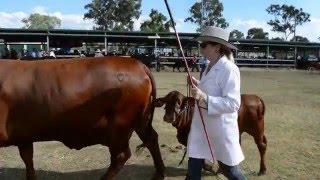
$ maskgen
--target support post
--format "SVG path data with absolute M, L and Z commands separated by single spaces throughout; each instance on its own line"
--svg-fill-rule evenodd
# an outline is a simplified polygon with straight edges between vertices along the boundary
M 104 41 L 105 51 L 105 57 L 107 55 L 108 51 L 108 45 L 107 38 L 107 34 L 105 33 Z
M 297 69 L 297 47 L 295 46 L 294 56 L 294 60 L 295 62 L 294 61 L 295 65 L 294 68 Z
M 269 58 L 270 50 L 270 46 L 267 46 L 267 68 L 268 70 Z
M 51 51 L 50 50 L 49 39 L 49 35 L 47 35 L 46 39 L 47 37 L 47 52 Z

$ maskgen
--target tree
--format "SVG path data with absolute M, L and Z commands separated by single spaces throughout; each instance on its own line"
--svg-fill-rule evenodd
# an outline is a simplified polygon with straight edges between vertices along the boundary
M 235 29 L 231 31 L 230 34 L 229 38 L 240 39 L 244 39 L 244 34 L 240 31 Z
M 268 39 L 268 33 L 263 31 L 263 29 L 261 28 L 251 28 L 250 30 L 249 28 L 246 39 Z
M 290 41 L 304 42 L 309 42 L 309 40 L 305 37 L 299 36 L 294 37 L 296 38 L 293 37 Z
M 197 2 L 189 9 L 190 17 L 187 18 L 183 21 L 188 22 L 190 22 L 198 25 L 198 30 L 197 28 L 198 33 L 201 29 L 202 21 L 203 19 L 203 26 L 214 26 L 223 28 L 227 28 L 229 25 L 226 20 L 227 19 L 223 18 L 222 13 L 224 9 L 223 4 L 218 0 L 203 0 L 203 6 L 204 12 L 202 12 L 202 4 L 201 2 Z
M 145 22 L 141 24 L 141 31 L 150 32 L 168 32 L 171 24 L 170 25 L 170 21 L 167 21 L 167 17 L 163 15 L 164 14 L 158 12 L 157 10 L 151 9 L 151 12 L 149 16 L 152 19 Z
M 44 15 L 40 15 L 42 14 L 34 13 L 36 14 L 31 14 L 28 18 L 24 18 L 20 21 L 22 22 L 26 25 L 21 28 L 28 29 L 54 29 L 60 27 L 61 23 L 61 20 L 58 18 L 54 16 Z
M 92 2 L 88 4 L 84 7 L 88 12 L 84 14 L 84 19 L 93 19 L 96 25 L 93 29 L 101 29 L 119 31 L 132 31 L 134 22 L 133 19 L 138 19 L 140 16 L 141 0 L 92 0 Z
M 269 25 L 272 26 L 272 31 L 283 33 L 284 33 L 284 39 L 287 40 L 289 36 L 295 32 L 297 26 L 310 21 L 310 14 L 303 12 L 303 8 L 297 9 L 293 6 L 289 6 L 284 4 L 280 6 L 281 5 L 272 4 L 266 9 L 267 13 L 275 16 L 275 19 L 268 22 Z

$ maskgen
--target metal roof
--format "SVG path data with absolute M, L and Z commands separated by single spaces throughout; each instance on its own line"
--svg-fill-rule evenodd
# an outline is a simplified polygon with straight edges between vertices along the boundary
M 160 33 L 135 31 L 125 32 L 114 31 L 92 30 L 56 29 L 51 30 L 41 29 L 34 30 L 32 29 L 22 29 L 4 28 L 0 28 L 0 39 L 2 39 L 6 42 L 47 42 L 47 35 L 50 41 L 50 45 L 56 45 L 63 44 L 72 45 L 81 44 L 84 42 L 104 42 L 104 37 L 107 37 L 107 42 L 122 43 L 135 43 L 140 44 L 153 42 L 155 38 L 160 42 L 162 41 L 172 46 L 176 46 L 177 45 L 175 33 L 167 32 L 158 32 Z M 320 48 L 320 43 L 316 43 L 296 42 L 273 40 L 251 39 L 230 39 L 230 42 L 244 46 L 265 46 L 288 47 L 318 48 Z M 197 43 L 193 43 L 192 40 L 195 36 L 199 35 L 199 33 L 179 33 L 179 35 L 183 45 L 192 45 L 196 46 Z

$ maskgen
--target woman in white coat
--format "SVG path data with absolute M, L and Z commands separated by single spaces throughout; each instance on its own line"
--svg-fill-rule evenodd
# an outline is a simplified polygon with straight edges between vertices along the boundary
M 239 132 L 237 120 L 239 107 L 241 102 L 240 93 L 240 73 L 238 67 L 234 64 L 231 49 L 236 49 L 236 47 L 229 43 L 229 32 L 220 28 L 209 26 L 203 29 L 203 32 L 195 39 L 201 42 L 200 46 L 202 54 L 209 59 L 210 63 L 207 67 L 200 81 L 192 77 L 194 83 L 197 87 L 191 89 L 192 96 L 199 101 L 199 105 L 202 112 L 203 118 L 215 160 L 217 160 L 221 169 L 223 174 L 229 179 L 245 179 L 237 165 L 245 159 L 239 141 Z M 187 151 L 189 155 L 187 180 L 196 180 L 201 179 L 201 171 L 205 160 L 212 160 L 212 158 L 198 108 L 196 108 L 193 116 L 191 128 L 188 139 Z

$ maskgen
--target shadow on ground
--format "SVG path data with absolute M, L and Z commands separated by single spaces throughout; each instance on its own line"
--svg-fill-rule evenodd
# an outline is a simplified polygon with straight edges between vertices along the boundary
M 87 170 L 71 172 L 59 172 L 39 170 L 36 171 L 37 179 L 40 180 L 90 180 L 99 179 L 106 171 L 106 169 L 96 169 L 92 170 Z M 144 180 L 149 180 L 152 176 L 155 170 L 154 166 L 140 165 L 126 165 L 120 172 L 116 178 L 117 180 L 121 180 L 125 179 L 130 180 L 137 180 L 135 179 Z M 25 179 L 25 169 L 17 168 L 0 168 L 0 180 L 21 180 Z M 166 177 L 184 177 L 187 171 L 185 169 L 174 167 L 166 167 Z

